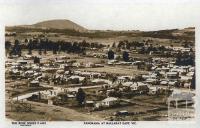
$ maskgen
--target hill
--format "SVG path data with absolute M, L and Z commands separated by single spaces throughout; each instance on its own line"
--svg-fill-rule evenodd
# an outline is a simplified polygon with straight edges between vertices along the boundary
M 26 25 L 10 26 L 6 26 L 6 31 L 9 32 L 15 32 L 19 34 L 17 35 L 21 35 L 19 33 L 23 34 L 28 34 L 36 32 L 49 33 L 56 33 L 61 35 L 63 34 L 66 36 L 80 37 L 91 38 L 91 39 L 96 38 L 105 38 L 103 39 L 110 38 L 130 38 L 135 37 L 154 38 L 164 39 L 177 40 L 186 40 L 194 42 L 195 40 L 195 29 L 194 27 L 190 27 L 182 29 L 172 29 L 153 31 L 145 31 L 133 30 L 129 31 L 123 30 L 125 31 L 105 30 L 89 30 L 69 20 L 59 19 L 56 20 L 50 20 L 41 22 L 31 25 Z
M 59 29 L 66 29 L 78 31 L 83 32 L 81 31 L 85 31 L 88 30 L 83 27 L 69 20 L 47 20 L 49 21 L 45 21 L 37 23 L 32 25 L 32 27 L 42 28 L 46 28 Z

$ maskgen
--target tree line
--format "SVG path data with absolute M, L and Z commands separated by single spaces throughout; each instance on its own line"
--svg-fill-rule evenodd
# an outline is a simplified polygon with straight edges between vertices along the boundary
M 22 49 L 26 49 L 28 50 L 28 54 L 32 54 L 33 49 L 34 50 L 38 50 L 39 54 L 42 54 L 42 50 L 45 55 L 47 52 L 48 51 L 52 51 L 54 55 L 55 54 L 60 53 L 61 51 L 69 53 L 73 53 L 84 54 L 86 49 L 89 48 L 100 48 L 104 47 L 104 45 L 96 42 L 92 43 L 87 42 L 84 40 L 81 42 L 76 42 L 58 41 L 53 41 L 46 39 L 29 39 L 31 40 L 25 39 L 23 43 L 18 40 L 16 40 L 14 41 L 14 45 L 12 45 L 12 42 L 8 41 L 5 42 L 5 44 L 6 52 L 10 54 L 11 55 L 17 55 L 21 56 L 21 53 Z

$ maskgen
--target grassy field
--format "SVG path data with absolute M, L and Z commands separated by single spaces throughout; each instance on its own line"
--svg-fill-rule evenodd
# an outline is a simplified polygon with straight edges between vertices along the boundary
M 118 44 L 119 41 L 127 40 L 128 41 L 135 41 L 142 42 L 144 40 L 149 40 L 147 39 L 153 40 L 152 44 L 155 45 L 157 44 L 167 46 L 171 45 L 171 44 L 175 46 L 181 46 L 181 43 L 175 43 L 175 40 L 169 39 L 156 38 L 150 37 L 145 37 L 139 36 L 135 37 L 125 36 L 109 37 L 103 38 L 95 38 L 76 36 L 62 35 L 56 36 L 58 37 L 51 35 L 53 34 L 49 34 L 48 37 L 49 40 L 56 41 L 61 41 L 59 40 L 74 42 L 82 42 L 84 40 L 91 43 L 94 42 L 98 42 L 105 45 L 112 45 L 115 41 Z M 16 39 L 24 41 L 25 38 L 32 38 L 32 36 L 23 34 L 20 34 L 15 37 L 6 37 L 5 40 L 8 41 L 14 42 L 15 38 Z M 39 33 L 35 34 L 35 32 L 33 33 L 36 35 Z
M 80 69 L 78 70 L 85 71 L 89 71 L 98 72 L 102 72 L 114 74 L 127 75 L 135 76 L 141 74 L 145 74 L 149 72 L 145 71 L 137 70 L 135 66 L 127 68 L 125 68 L 118 66 L 112 67 L 114 66 L 110 67 L 112 66 L 104 66 L 106 67 L 91 68 L 86 68 Z
M 110 109 L 107 109 L 102 111 L 98 111 L 92 112 L 92 115 L 98 115 L 102 117 L 103 118 L 108 118 L 113 116 L 115 112 L 120 111 L 125 111 L 123 110 L 130 112 L 144 112 L 148 110 L 155 108 L 151 106 L 147 106 L 133 105 L 129 105 L 131 106 L 118 107 Z M 157 119 L 158 120 L 162 118 L 160 118 L 161 114 L 160 112 L 156 112 L 154 113 L 146 113 L 133 115 L 127 116 L 121 116 L 115 117 L 116 119 L 114 120 L 119 120 L 116 118 L 121 118 L 121 120 L 128 121 L 138 121 L 136 120 L 145 121 L 152 120 L 153 117 Z M 167 113 L 167 111 L 162 111 L 162 115 L 166 115 Z M 167 120 L 165 119 L 167 118 L 163 119 L 161 120 Z
M 18 121 L 22 121 L 20 120 L 27 121 L 87 121 L 85 120 L 98 121 L 102 120 L 104 119 L 96 115 L 94 116 L 89 116 L 88 114 L 84 114 L 76 111 L 76 110 L 68 108 L 61 107 L 52 105 L 48 105 L 46 104 L 33 102 L 27 101 L 27 103 L 31 104 L 32 110 L 31 112 L 14 112 L 10 110 L 10 105 L 7 101 L 6 106 L 6 118 L 12 119 Z

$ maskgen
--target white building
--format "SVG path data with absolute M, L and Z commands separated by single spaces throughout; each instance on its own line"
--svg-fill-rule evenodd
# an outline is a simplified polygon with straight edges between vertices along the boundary
M 109 97 L 101 101 L 101 105 L 105 107 L 108 107 L 113 106 L 119 103 L 119 102 L 118 98 L 113 97 Z

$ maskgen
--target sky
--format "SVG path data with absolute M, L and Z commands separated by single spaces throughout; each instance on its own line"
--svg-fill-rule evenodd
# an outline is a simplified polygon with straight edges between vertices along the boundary
M 196 0 L 169 0 L 167 1 L 151 0 L 98 0 L 100 1 L 94 0 L 45 0 L 41 1 L 37 0 L 10 0 L 9 2 L 5 0 L 0 0 L 0 23 L 7 26 L 18 25 L 33 24 L 41 21 L 55 19 L 67 19 L 72 21 L 88 29 L 97 30 L 154 30 L 169 29 L 190 27 L 194 27 L 199 24 L 200 20 L 200 3 Z

